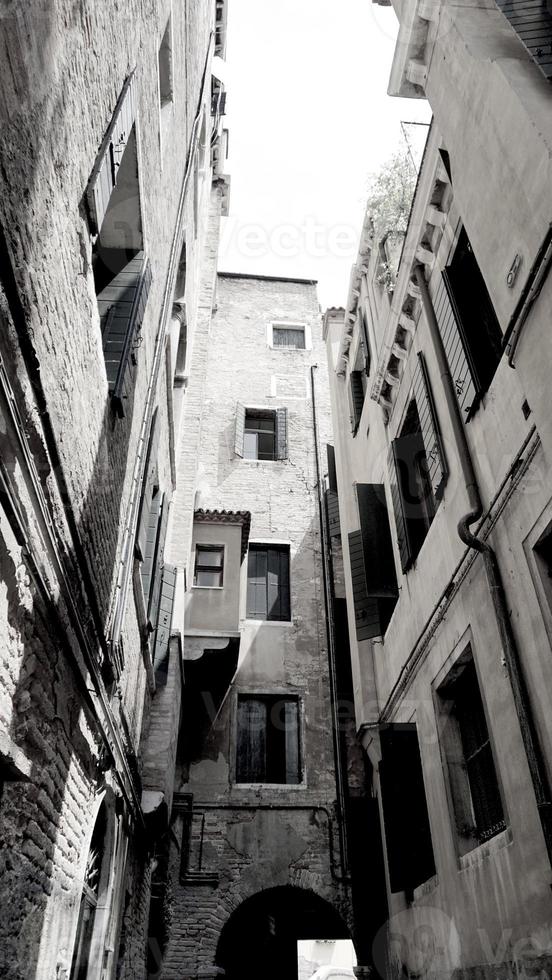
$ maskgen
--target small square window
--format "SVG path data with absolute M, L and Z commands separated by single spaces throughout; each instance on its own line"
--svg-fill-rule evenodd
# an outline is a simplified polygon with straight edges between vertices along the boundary
M 209 588 L 220 588 L 223 584 L 223 576 L 224 550 L 223 546 L 209 545 L 196 545 L 196 552 L 194 578 L 194 586 Z
M 274 325 L 272 329 L 272 341 L 273 347 L 292 349 L 300 349 L 304 350 L 306 348 L 305 337 L 305 330 L 304 326 L 296 326 Z
M 236 778 L 238 783 L 298 784 L 301 780 L 299 740 L 299 702 L 297 698 L 285 698 L 279 695 L 246 695 L 238 698 L 238 726 Z

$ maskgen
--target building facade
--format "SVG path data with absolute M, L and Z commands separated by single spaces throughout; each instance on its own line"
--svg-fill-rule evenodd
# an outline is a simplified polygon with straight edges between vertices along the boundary
M 150 893 L 156 850 L 168 827 L 173 783 L 165 777 L 178 736 L 181 690 L 175 686 L 170 711 L 163 699 L 167 663 L 181 656 L 182 638 L 173 610 L 177 576 L 165 557 L 165 539 L 176 479 L 176 457 L 191 355 L 212 308 L 219 220 L 227 205 L 228 186 L 224 176 L 223 90 L 215 65 L 224 56 L 226 11 L 223 2 L 81 5 L 58 1 L 46 4 L 9 3 L 0 13 L 1 73 L 0 119 L 1 524 L 0 819 L 0 884 L 3 912 L 0 928 L 0 975 L 11 980 L 140 978 L 157 973 L 166 940 Z
M 346 307 L 325 314 L 337 466 L 337 483 L 358 733 L 373 766 L 373 788 L 380 802 L 390 919 L 374 948 L 379 972 L 486 977 L 549 974 L 552 944 L 550 789 L 552 754 L 550 715 L 551 664 L 550 531 L 552 518 L 550 416 L 546 378 L 551 360 L 550 201 L 552 110 L 549 83 L 550 14 L 542 7 L 520 12 L 516 4 L 463 6 L 407 3 L 396 9 L 401 25 L 391 79 L 391 94 L 428 98 L 434 113 L 395 281 L 386 288 L 385 255 L 367 214 Z
M 224 975 L 230 978 L 296 976 L 298 938 L 348 938 L 352 924 L 350 885 L 343 852 L 344 814 L 336 772 L 334 699 L 331 694 L 320 512 L 321 453 L 329 438 L 328 390 L 316 283 L 221 273 L 217 280 L 216 306 L 205 348 L 196 347 L 205 369 L 192 367 L 189 406 L 202 405 L 196 445 L 183 435 L 168 555 L 185 580 L 184 721 L 176 768 L 171 841 L 166 861 L 172 912 L 170 938 L 162 974 L 167 980 Z M 196 497 L 192 515 L 182 492 L 192 468 Z

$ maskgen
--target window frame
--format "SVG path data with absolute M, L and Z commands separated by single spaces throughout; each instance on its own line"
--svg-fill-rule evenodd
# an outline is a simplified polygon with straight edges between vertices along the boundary
M 193 589 L 212 590 L 220 590 L 224 589 L 224 576 L 226 553 L 226 545 L 207 542 L 196 542 L 194 549 L 194 572 L 192 586 Z M 222 552 L 221 565 L 206 565 L 200 566 L 200 571 L 207 571 L 216 573 L 220 573 L 221 579 L 219 585 L 202 585 L 197 583 L 198 563 L 198 555 L 201 550 L 206 553 L 213 552 Z
M 248 689 L 238 689 L 234 702 L 234 749 L 233 784 L 240 788 L 255 788 L 266 787 L 278 790 L 291 790 L 304 788 L 306 784 L 304 737 L 304 695 L 300 691 L 276 689 Z M 297 706 L 296 746 L 297 760 L 297 782 L 274 781 L 267 778 L 253 781 L 249 780 L 240 780 L 238 776 L 240 736 L 239 719 L 239 703 L 246 700 L 270 702 L 273 711 L 275 706 L 290 702 Z
M 291 593 L 291 542 L 277 541 L 250 541 L 248 551 L 247 562 L 244 562 L 245 570 L 245 618 L 246 622 L 275 626 L 289 626 L 293 623 Z M 249 610 L 249 578 L 250 556 L 253 551 L 258 552 L 265 551 L 267 555 L 267 569 L 265 581 L 266 601 L 267 614 L 268 612 L 268 552 L 273 551 L 287 554 L 287 618 L 268 618 L 252 615 Z
M 487 706 L 471 639 L 464 638 L 460 645 L 460 653 L 452 660 L 447 661 L 433 685 L 433 694 L 438 731 L 438 738 L 450 818 L 457 854 L 461 860 L 509 829 L 509 823 L 501 777 Z M 498 822 L 495 829 L 477 827 L 477 816 L 474 808 L 472 787 L 465 757 L 460 724 L 454 713 L 455 701 L 454 692 L 466 670 L 472 670 L 478 690 L 487 737 L 484 745 L 488 744 L 496 783 L 496 792 L 502 813 L 502 820 Z M 488 782 L 482 782 L 483 789 L 488 789 Z
M 276 320 L 269 323 L 267 327 L 267 343 L 270 348 L 277 351 L 284 351 L 297 353 L 312 350 L 312 338 L 310 325 L 303 321 L 284 321 Z M 302 330 L 304 339 L 304 347 L 293 347 L 282 345 L 278 345 L 274 343 L 274 329 Z

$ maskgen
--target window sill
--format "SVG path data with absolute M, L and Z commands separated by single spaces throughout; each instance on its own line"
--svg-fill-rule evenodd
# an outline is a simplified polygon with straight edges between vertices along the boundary
M 211 590 L 221 591 L 224 589 L 224 585 L 222 586 L 208 586 L 192 585 L 192 590 L 204 590 L 213 591 Z
M 249 783 L 240 783 L 236 782 L 232 784 L 234 790 L 245 790 L 249 791 L 253 790 L 257 791 L 261 790 L 294 791 L 299 791 L 307 789 L 307 782 L 295 783 L 263 783 L 259 782 Z
M 247 618 L 241 621 L 244 626 L 250 626 L 255 625 L 262 626 L 290 628 L 295 626 L 293 620 L 286 621 L 274 620 L 252 619 Z
M 503 848 L 511 845 L 513 841 L 513 835 L 510 827 L 506 827 L 503 831 L 497 834 L 489 840 L 479 845 L 472 850 L 463 855 L 459 856 L 458 864 L 460 872 L 481 864 L 489 857 L 493 855 Z
M 263 465 L 267 464 L 271 465 L 275 463 L 283 463 L 287 462 L 287 459 L 260 460 L 258 459 L 250 459 L 243 457 L 236 457 L 243 463 L 258 465 Z

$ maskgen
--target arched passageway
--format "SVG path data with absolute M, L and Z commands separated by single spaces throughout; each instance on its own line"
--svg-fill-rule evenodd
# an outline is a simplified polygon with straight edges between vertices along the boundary
M 297 980 L 297 941 L 301 939 L 351 939 L 350 934 L 340 915 L 333 906 L 310 890 L 289 886 L 282 886 L 260 892 L 243 902 L 232 914 L 223 927 L 217 948 L 216 963 L 225 970 L 225 980 Z

